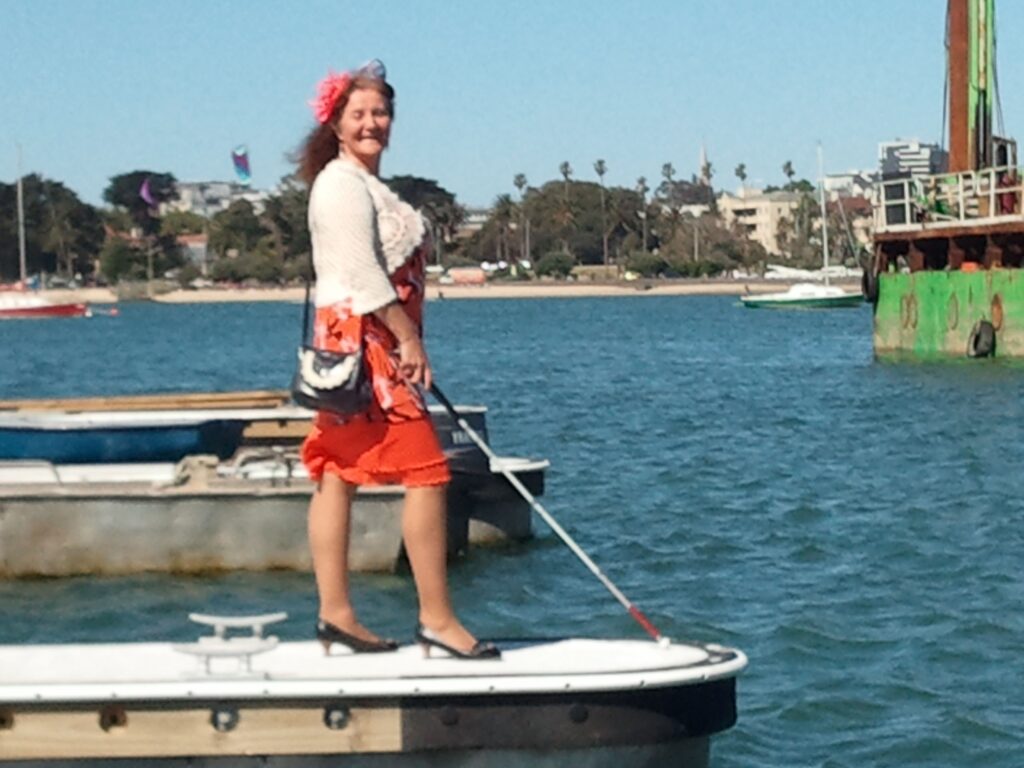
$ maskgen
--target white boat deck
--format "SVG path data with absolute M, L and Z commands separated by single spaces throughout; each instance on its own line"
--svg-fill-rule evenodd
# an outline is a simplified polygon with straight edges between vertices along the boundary
M 685 685 L 736 676 L 748 663 L 742 652 L 712 645 L 673 644 L 663 647 L 651 641 L 578 639 L 498 643 L 504 652 L 501 660 L 455 660 L 435 650 L 432 658 L 424 658 L 419 646 L 405 646 L 393 653 L 354 654 L 336 645 L 327 657 L 317 641 L 275 643 L 272 638 L 262 638 L 269 650 L 255 653 L 247 666 L 241 657 L 203 659 L 177 649 L 171 643 L 149 643 L 0 646 L 0 703 L 44 704 L 105 701 L 234 700 L 274 700 L 324 696 L 392 697 L 630 690 Z M 245 637 L 242 644 L 258 647 L 262 639 Z M 217 646 L 237 640 L 218 642 L 209 637 L 202 641 Z

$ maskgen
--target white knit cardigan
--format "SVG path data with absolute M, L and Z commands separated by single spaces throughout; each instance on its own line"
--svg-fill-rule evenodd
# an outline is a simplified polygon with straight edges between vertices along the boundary
M 317 277 L 315 303 L 320 308 L 350 299 L 352 312 L 361 315 L 370 313 L 396 300 L 396 294 L 389 278 L 425 240 L 426 228 L 423 217 L 409 205 L 398 198 L 383 182 L 347 158 L 340 157 L 329 162 L 316 177 L 310 192 L 308 219 L 314 264 Z

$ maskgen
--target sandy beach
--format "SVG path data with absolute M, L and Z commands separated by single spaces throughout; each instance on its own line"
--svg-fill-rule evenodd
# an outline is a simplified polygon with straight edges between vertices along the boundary
M 747 293 L 764 293 L 786 289 L 791 282 L 775 280 L 665 280 L 651 279 L 617 283 L 536 281 L 530 282 L 499 282 L 475 286 L 429 284 L 427 290 L 427 299 L 438 300 L 518 298 L 525 299 L 582 297 L 740 295 Z M 156 296 L 153 301 L 172 303 L 250 302 L 262 301 L 302 302 L 306 291 L 303 287 L 229 288 L 180 289 Z M 85 288 L 74 290 L 52 290 L 40 292 L 42 296 L 54 302 L 84 302 L 92 304 L 110 304 L 118 301 L 115 291 L 107 288 Z M 860 290 L 858 281 L 846 281 L 841 284 L 849 291 Z

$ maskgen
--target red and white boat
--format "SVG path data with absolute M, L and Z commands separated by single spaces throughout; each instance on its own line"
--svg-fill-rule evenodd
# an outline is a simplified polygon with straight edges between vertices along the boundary
M 0 293 L 0 319 L 21 319 L 55 317 L 90 317 L 92 313 L 87 303 L 55 303 L 38 296 L 21 293 L 9 292 L 11 293 Z
M 51 317 L 90 317 L 92 312 L 86 303 L 54 303 L 35 295 L 24 292 L 27 286 L 26 277 L 27 272 L 24 211 L 21 166 L 21 156 L 19 148 L 18 159 L 18 175 L 16 188 L 20 281 L 12 285 L 0 285 L 0 319 L 21 319 Z

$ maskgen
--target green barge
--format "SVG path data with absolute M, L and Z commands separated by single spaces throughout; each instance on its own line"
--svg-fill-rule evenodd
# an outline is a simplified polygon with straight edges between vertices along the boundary
M 874 350 L 878 357 L 922 359 L 965 357 L 1024 358 L 1024 217 L 1016 141 L 994 134 L 992 120 L 997 102 L 995 67 L 994 0 L 948 0 L 949 125 L 949 168 L 944 174 L 883 178 L 876 190 L 873 262 L 864 273 L 865 296 L 874 303 Z

